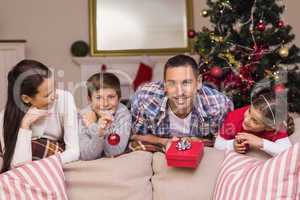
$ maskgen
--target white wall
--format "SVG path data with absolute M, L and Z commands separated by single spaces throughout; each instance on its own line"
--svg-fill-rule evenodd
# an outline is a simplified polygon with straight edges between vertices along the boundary
M 83 40 L 88 41 L 88 0 L 0 0 L 0 39 L 23 39 L 27 40 L 27 44 L 26 57 L 39 60 L 49 66 L 65 72 L 63 78 L 57 77 L 66 84 L 71 81 L 80 81 L 81 74 L 80 69 L 72 60 L 69 48 L 73 42 L 77 40 Z M 284 16 L 285 21 L 292 25 L 294 29 L 294 33 L 298 36 L 295 41 L 300 47 L 300 25 L 297 21 L 299 16 L 297 8 L 300 6 L 300 1 L 289 1 L 284 1 L 287 7 L 287 11 Z M 204 25 L 209 25 L 208 18 L 203 18 L 200 14 L 202 9 L 206 8 L 206 0 L 194 0 L 194 19 L 195 29 L 198 30 Z M 81 98 L 77 97 L 78 103 L 81 104 Z M 156 77 L 160 74 L 155 71 Z M 76 93 L 77 96 L 81 95 Z

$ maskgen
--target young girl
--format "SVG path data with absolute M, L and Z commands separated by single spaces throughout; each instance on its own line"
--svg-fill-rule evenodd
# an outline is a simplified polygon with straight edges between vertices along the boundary
M 255 100 L 253 100 L 251 105 L 240 108 L 229 113 L 224 121 L 219 135 L 216 140 L 215 148 L 220 149 L 225 149 L 234 150 L 239 153 L 247 153 L 248 147 L 259 149 L 269 154 L 274 156 L 290 147 L 291 145 L 288 135 L 292 134 L 293 128 L 293 120 L 289 116 L 288 120 L 290 125 L 288 128 L 285 120 L 287 114 L 284 102 L 271 93 L 260 94 Z
M 121 95 L 120 81 L 113 73 L 98 73 L 91 76 L 87 81 L 87 85 L 88 99 L 91 104 L 80 112 L 80 131 L 79 135 L 80 143 L 80 159 L 85 160 L 91 160 L 99 158 L 104 154 L 109 157 L 112 157 L 123 153 L 126 149 L 130 134 L 131 128 L 131 116 L 126 106 L 120 103 Z M 109 142 L 111 133 L 117 134 L 113 143 L 113 144 Z
M 68 92 L 61 90 L 55 89 L 53 76 L 51 72 L 46 66 L 39 62 L 32 60 L 23 60 L 16 65 L 8 74 L 7 102 L 5 108 L 4 114 L 1 112 L 0 121 L 1 125 L 0 132 L 0 142 L 3 155 L 3 164 L 1 172 L 4 172 L 15 166 L 31 160 L 39 159 L 62 151 L 61 158 L 63 163 L 77 160 L 79 156 L 78 131 L 78 127 L 77 114 L 74 100 L 72 95 Z

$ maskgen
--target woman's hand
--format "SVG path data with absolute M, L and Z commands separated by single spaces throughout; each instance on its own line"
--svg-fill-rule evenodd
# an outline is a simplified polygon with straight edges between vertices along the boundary
M 255 135 L 247 133 L 241 132 L 242 133 L 238 133 L 236 137 L 237 140 L 243 141 L 242 144 L 249 144 L 251 148 L 252 147 L 256 148 L 258 149 L 263 148 L 263 139 Z
M 97 121 L 97 117 L 95 112 L 94 111 L 91 111 L 87 112 L 83 114 L 82 115 L 83 121 L 86 127 L 90 127 L 89 126 Z
M 25 129 L 30 129 L 31 125 L 38 121 L 39 120 L 47 116 L 48 114 L 48 110 L 44 110 L 38 109 L 34 107 L 30 107 L 29 109 L 22 120 L 20 128 Z

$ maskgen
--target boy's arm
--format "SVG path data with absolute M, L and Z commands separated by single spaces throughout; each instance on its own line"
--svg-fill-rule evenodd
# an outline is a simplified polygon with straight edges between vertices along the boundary
M 80 159 L 83 160 L 93 160 L 101 157 L 103 151 L 104 145 L 104 137 L 100 137 L 98 132 L 99 128 L 97 124 L 95 123 L 94 123 L 88 127 L 86 127 L 81 119 L 80 118 L 79 125 L 79 137 L 80 155 Z
M 109 157 L 119 155 L 123 153 L 124 153 L 125 149 L 126 149 L 131 132 L 131 116 L 129 112 L 127 111 L 128 112 L 121 113 L 120 116 L 113 121 L 113 125 L 115 128 L 115 132 L 120 136 L 120 140 L 119 144 L 115 145 L 111 145 L 109 144 L 107 139 L 108 135 L 104 137 L 106 137 L 104 143 L 104 149 L 105 155 Z

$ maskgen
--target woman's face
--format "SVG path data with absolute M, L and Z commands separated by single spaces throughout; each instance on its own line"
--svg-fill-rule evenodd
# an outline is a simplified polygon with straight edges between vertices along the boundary
M 44 79 L 44 81 L 39 85 L 37 89 L 37 93 L 34 97 L 30 97 L 26 95 L 24 99 L 24 95 L 22 95 L 24 103 L 30 103 L 30 105 L 39 109 L 45 109 L 49 108 L 53 104 L 57 97 L 56 95 L 56 91 L 54 81 L 54 79 L 50 77 L 51 78 Z
M 244 116 L 244 120 L 242 125 L 244 130 L 254 132 L 259 132 L 267 130 L 271 130 L 271 128 L 270 128 L 263 123 L 263 116 L 260 110 L 256 109 L 252 106 L 245 112 Z
M 119 102 L 119 98 L 115 89 L 109 88 L 102 88 L 104 89 L 100 89 L 97 91 L 92 92 L 92 95 L 90 99 L 91 105 L 93 110 L 97 113 L 98 113 L 101 111 L 107 111 L 111 113 L 115 113 L 118 107 Z

